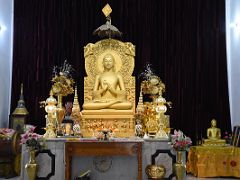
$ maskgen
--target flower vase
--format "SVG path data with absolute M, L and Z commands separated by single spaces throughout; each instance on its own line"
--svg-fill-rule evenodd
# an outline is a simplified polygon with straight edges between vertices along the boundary
M 36 178 L 38 167 L 37 162 L 36 164 L 35 154 L 35 150 L 29 150 L 29 161 L 25 166 L 26 171 L 28 176 L 28 180 L 35 180 Z
M 176 151 L 176 162 L 173 167 L 173 170 L 177 180 L 182 180 L 186 179 L 186 167 L 183 161 L 183 157 L 185 153 L 185 151 Z

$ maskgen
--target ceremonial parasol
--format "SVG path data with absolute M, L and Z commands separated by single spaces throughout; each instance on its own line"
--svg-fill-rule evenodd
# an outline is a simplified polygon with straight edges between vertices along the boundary
M 112 10 L 109 4 L 107 4 L 102 10 L 102 11 L 106 17 L 106 23 L 102 25 L 95 30 L 94 30 L 93 34 L 96 35 L 97 35 L 102 38 L 106 37 L 110 38 L 115 37 L 121 37 L 122 33 L 114 26 L 111 23 L 111 19 L 110 15 L 112 11 Z

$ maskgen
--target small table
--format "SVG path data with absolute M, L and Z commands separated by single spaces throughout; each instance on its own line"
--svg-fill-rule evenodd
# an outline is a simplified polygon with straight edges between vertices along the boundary
M 142 180 L 142 142 L 140 141 L 99 141 L 95 142 L 89 141 L 67 141 L 65 144 L 65 159 L 66 163 L 65 170 L 65 178 L 66 180 L 70 180 L 71 178 L 71 165 L 72 157 L 75 156 L 128 156 L 132 156 L 137 155 L 138 165 L 138 180 Z
M 223 146 L 219 147 L 217 146 L 213 147 L 209 146 L 192 146 L 190 149 L 188 156 L 187 167 L 187 172 L 191 173 L 198 177 L 217 177 L 221 176 L 228 177 L 240 177 L 240 148 L 231 146 Z

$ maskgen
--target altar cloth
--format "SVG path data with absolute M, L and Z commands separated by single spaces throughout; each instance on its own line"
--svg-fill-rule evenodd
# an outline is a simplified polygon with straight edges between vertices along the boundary
M 192 146 L 190 149 L 188 156 L 187 165 L 187 172 L 192 174 L 198 177 L 240 177 L 240 148 L 231 146 L 224 146 L 220 147 L 218 146 L 214 147 L 208 146 Z

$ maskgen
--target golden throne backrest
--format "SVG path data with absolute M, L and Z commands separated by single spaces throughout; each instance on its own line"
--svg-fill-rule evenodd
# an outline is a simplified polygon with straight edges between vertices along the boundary
M 91 101 L 92 99 L 92 94 L 96 75 L 100 74 L 103 70 L 102 65 L 102 60 L 105 55 L 111 53 L 114 57 L 116 66 L 116 70 L 123 78 L 125 86 L 127 92 L 127 96 L 128 100 L 132 102 L 135 108 L 135 78 L 132 74 L 134 70 L 135 62 L 134 63 L 135 51 L 135 47 L 132 43 L 128 42 L 123 42 L 118 40 L 112 39 L 105 39 L 95 43 L 95 44 L 91 43 L 87 44 L 84 48 L 85 66 L 87 77 L 84 77 L 84 102 Z

